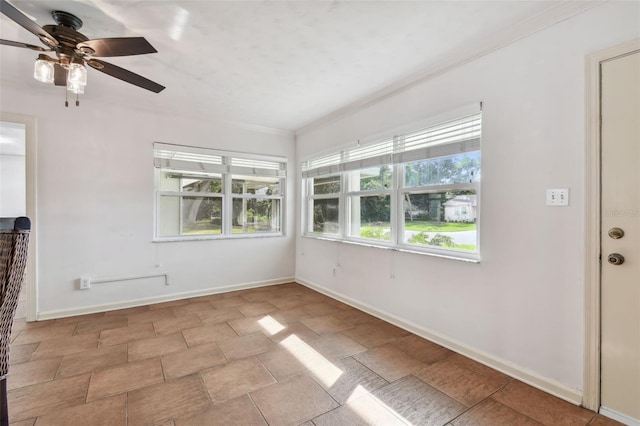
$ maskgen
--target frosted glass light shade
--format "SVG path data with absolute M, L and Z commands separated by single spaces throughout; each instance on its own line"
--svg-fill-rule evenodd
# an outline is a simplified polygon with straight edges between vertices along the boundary
M 68 71 L 68 84 L 72 83 L 77 85 L 81 85 L 83 86 L 87 84 L 87 73 L 86 69 L 83 65 L 75 63 L 70 63 Z
M 85 85 L 77 83 L 78 82 L 73 82 L 69 80 L 67 83 L 67 90 L 70 91 L 75 94 L 84 94 L 84 89 Z
M 54 83 L 54 63 L 49 61 L 39 59 L 35 61 L 34 72 L 34 78 L 38 81 L 45 83 Z

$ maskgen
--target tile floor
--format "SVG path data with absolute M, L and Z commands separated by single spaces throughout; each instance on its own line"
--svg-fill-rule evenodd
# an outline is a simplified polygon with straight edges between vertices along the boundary
M 293 283 L 96 314 L 27 324 L 22 317 L 15 320 L 12 338 L 10 376 L 8 381 L 11 424 L 16 426 L 71 425 L 160 425 L 164 426 L 203 425 L 445 425 L 612 425 L 616 423 L 587 410 L 572 405 L 460 355 L 300 285 Z

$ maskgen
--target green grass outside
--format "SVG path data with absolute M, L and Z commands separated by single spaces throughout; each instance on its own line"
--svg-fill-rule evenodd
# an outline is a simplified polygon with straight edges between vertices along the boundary
M 435 232 L 450 232 L 471 231 L 476 230 L 476 223 L 464 223 L 444 222 L 422 221 L 405 221 L 405 230 L 412 231 Z
M 437 233 L 444 232 L 476 231 L 476 223 L 452 223 L 442 222 L 420 221 L 405 221 L 405 230 L 417 232 L 435 232 Z M 361 237 L 382 240 L 389 240 L 390 236 L 388 232 L 390 225 L 387 221 L 373 225 L 367 225 L 361 226 L 360 233 Z M 477 248 L 475 244 L 456 244 L 451 248 L 466 251 L 476 251 Z
M 443 222 L 421 221 L 405 221 L 405 230 L 409 231 L 436 232 L 451 232 L 472 231 L 476 230 L 476 223 L 453 223 Z M 374 226 L 375 225 L 365 225 L 361 226 L 361 230 L 367 230 L 372 231 L 377 228 L 390 228 L 390 224 L 387 222 L 380 222 Z

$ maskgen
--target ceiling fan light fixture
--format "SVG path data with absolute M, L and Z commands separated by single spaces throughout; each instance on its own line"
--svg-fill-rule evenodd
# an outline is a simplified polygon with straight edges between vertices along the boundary
M 38 81 L 45 83 L 54 83 L 54 63 L 48 60 L 40 59 L 40 58 L 36 60 L 34 67 L 34 78 Z

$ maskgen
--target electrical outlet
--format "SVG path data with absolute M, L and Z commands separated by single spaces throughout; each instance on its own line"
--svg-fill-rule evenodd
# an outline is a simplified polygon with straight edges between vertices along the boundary
M 85 290 L 90 289 L 91 284 L 91 280 L 90 276 L 86 275 L 80 277 L 80 288 L 81 290 Z
M 556 189 L 547 189 L 546 202 L 547 206 L 569 206 L 569 188 L 558 188 Z

